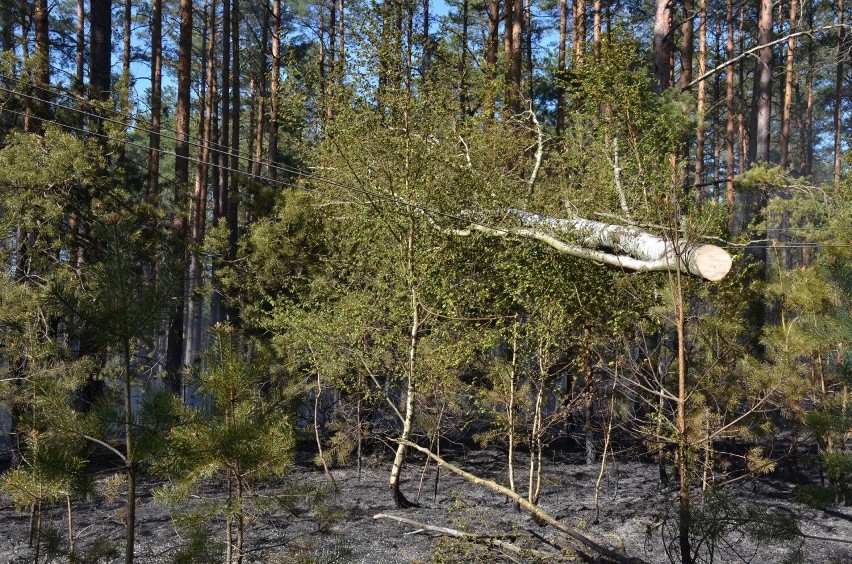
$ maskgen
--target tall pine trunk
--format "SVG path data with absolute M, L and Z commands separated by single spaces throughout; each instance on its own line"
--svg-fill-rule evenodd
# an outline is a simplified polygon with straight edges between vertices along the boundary
M 35 0 L 34 7 L 35 41 L 35 65 L 34 80 L 35 84 L 34 95 L 35 99 L 33 110 L 34 115 L 38 118 L 33 126 L 34 131 L 41 131 L 43 127 L 42 119 L 48 119 L 49 115 L 47 93 L 47 89 L 50 85 L 50 57 L 48 11 L 48 0 Z
M 702 80 L 697 86 L 696 121 L 695 175 L 694 182 L 696 199 L 700 200 L 705 170 L 704 164 L 705 142 L 706 133 L 705 128 L 706 81 Z M 707 16 L 705 0 L 698 0 L 699 6 L 699 24 L 698 28 L 699 40 L 699 50 L 698 73 L 702 77 L 706 71 L 707 55 Z
M 814 114 L 815 52 L 816 52 L 814 40 L 809 38 L 808 60 L 806 78 L 806 100 L 805 121 L 806 141 L 803 145 L 804 159 L 803 174 L 807 176 L 813 174 L 814 152 L 814 134 L 813 130 Z M 808 28 L 813 28 L 814 24 L 814 8 L 812 4 L 807 4 L 808 18 Z
M 108 98 L 110 94 L 111 80 L 111 56 L 112 46 L 111 42 L 112 28 L 111 14 L 112 0 L 90 0 L 90 43 L 89 76 L 90 87 L 93 92 L 93 97 L 100 100 Z
M 170 391 L 178 396 L 181 392 L 184 349 L 184 320 L 186 269 L 186 244 L 189 171 L 190 97 L 192 58 L 192 21 L 193 17 L 192 0 L 181 0 L 179 14 L 180 19 L 178 48 L 175 152 L 175 176 L 171 241 L 171 250 L 173 258 L 177 263 L 177 278 L 176 285 L 178 296 L 172 312 L 168 335 L 166 363 L 166 384 Z
M 732 210 L 734 203 L 734 183 L 735 165 L 737 149 L 735 145 L 735 115 L 734 92 L 734 68 L 730 65 L 726 70 L 726 146 L 727 150 L 726 157 L 726 176 L 725 183 L 727 201 Z M 733 58 L 735 46 L 734 37 L 733 0 L 726 0 L 726 28 L 727 32 L 726 45 L 726 55 L 729 60 Z
M 129 88 L 130 68 L 131 59 L 132 7 L 132 0 L 124 0 L 123 15 L 122 21 L 123 25 L 123 47 L 122 70 L 122 79 L 124 88 Z
M 767 46 L 759 50 L 755 68 L 752 103 L 752 109 L 749 132 L 750 137 L 749 142 L 748 163 L 769 162 L 770 152 L 771 89 L 772 85 L 772 46 Z M 761 0 L 758 21 L 758 44 L 765 45 L 772 41 L 773 13 L 773 0 Z
M 785 170 L 790 164 L 790 140 L 791 116 L 795 75 L 795 55 L 797 44 L 797 38 L 790 36 L 788 40 L 785 73 L 784 91 L 782 107 L 779 164 Z M 798 10 L 798 0 L 790 0 L 789 25 L 790 34 L 794 31 Z
M 227 221 L 230 193 L 230 151 L 231 71 L 231 0 L 223 0 L 221 53 L 222 59 L 222 67 L 220 87 L 220 100 L 221 104 L 219 128 L 220 129 L 218 158 L 219 162 L 218 173 L 219 181 L 217 191 L 218 198 L 214 199 L 213 227 L 217 227 L 221 221 Z M 215 324 L 226 319 L 223 295 L 217 276 L 218 261 L 214 261 L 211 267 L 211 283 L 212 287 L 211 306 L 211 324 Z
M 459 116 L 460 120 L 464 120 L 468 113 L 468 97 L 467 72 L 467 65 L 469 10 L 469 0 L 462 0 L 462 20 L 461 47 L 459 70 Z
M 837 26 L 836 71 L 834 98 L 833 124 L 834 128 L 834 150 L 833 177 L 835 185 L 840 185 L 842 169 L 842 142 L 844 130 L 843 125 L 843 104 L 845 47 L 844 8 L 844 0 L 837 0 L 836 6 L 837 14 Z
M 74 88 L 82 92 L 84 81 L 85 36 L 84 31 L 85 20 L 84 0 L 77 0 L 76 5 L 76 9 L 75 30 L 76 34 L 75 51 L 75 81 Z
M 565 80 L 567 40 L 568 0 L 559 0 L 560 15 L 559 24 L 558 54 L 557 71 L 557 75 L 561 80 Z M 564 129 L 565 123 L 565 91 L 564 86 L 558 84 L 557 103 L 556 131 L 557 135 L 561 135 Z
M 200 250 L 204 239 L 207 209 L 207 196 L 209 173 L 210 145 L 212 137 L 212 115 L 215 109 L 216 87 L 215 65 L 216 47 L 215 19 L 216 11 L 216 0 L 211 0 L 206 10 L 206 22 L 207 48 L 204 58 L 206 62 L 206 75 L 202 88 L 201 111 L 198 137 L 200 141 L 197 160 L 190 220 L 190 234 L 191 240 L 187 294 L 188 298 L 186 328 L 185 333 L 186 337 L 183 362 L 184 366 L 191 366 L 201 348 L 203 329 L 203 318 L 202 314 L 203 298 L 201 291 L 202 256 Z
M 655 90 L 660 93 L 667 89 L 671 84 L 671 64 L 672 48 L 671 44 L 672 24 L 672 12 L 669 0 L 656 0 L 652 48 L 654 76 L 656 77 Z
M 160 138 L 162 107 L 162 66 L 163 62 L 162 45 L 162 0 L 153 0 L 151 7 L 151 84 L 150 104 L 151 110 L 148 156 L 148 173 L 147 196 L 150 204 L 156 206 L 159 197 L 160 151 Z
M 499 0 L 488 0 L 487 8 L 488 22 L 487 40 L 485 56 L 486 64 L 490 74 L 493 78 L 497 61 L 497 56 L 499 37 L 499 19 L 500 21 L 499 8 L 500 4 Z
M 683 20 L 681 23 L 681 63 L 680 86 L 683 90 L 692 82 L 693 70 L 694 46 L 694 29 L 695 7 L 694 0 L 683 0 Z
M 278 176 L 276 166 L 278 151 L 279 105 L 279 90 L 281 66 L 280 40 L 282 31 L 281 26 L 281 0 L 272 0 L 272 42 L 271 46 L 272 66 L 270 81 L 270 112 L 267 155 L 267 173 L 270 179 L 277 180 Z
M 600 62 L 601 54 L 601 32 L 602 18 L 601 11 L 602 5 L 601 0 L 595 0 L 594 4 L 593 27 L 593 57 L 596 62 Z
M 334 108 L 333 100 L 335 93 L 336 61 L 336 41 L 337 19 L 337 0 L 329 0 L 328 39 L 328 47 L 327 51 L 328 65 L 328 74 L 326 78 L 326 116 L 329 120 L 333 118 Z
M 573 59 L 575 66 L 581 63 L 585 50 L 586 28 L 586 0 L 572 0 L 573 34 Z
M 236 259 L 237 254 L 239 206 L 239 163 L 240 141 L 240 119 L 241 101 L 240 82 L 241 78 L 240 57 L 240 5 L 239 0 L 232 0 L 231 35 L 232 62 L 233 66 L 231 76 L 232 81 L 231 90 L 231 156 L 230 160 L 231 176 L 229 188 L 227 212 L 228 242 L 228 260 L 232 262 Z M 234 305 L 230 305 L 224 309 L 227 320 L 233 323 L 237 323 L 237 313 Z

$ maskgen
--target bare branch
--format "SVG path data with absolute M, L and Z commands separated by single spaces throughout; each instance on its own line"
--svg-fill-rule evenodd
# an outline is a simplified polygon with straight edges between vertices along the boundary
M 492 545 L 509 551 L 518 554 L 533 556 L 539 559 L 560 559 L 564 556 L 558 553 L 525 548 L 520 547 L 512 543 L 487 535 L 468 533 L 447 527 L 432 525 L 404 517 L 388 514 L 380 513 L 373 516 L 373 519 L 388 519 L 416 527 L 419 529 L 413 532 L 427 531 L 480 543 Z
M 535 157 L 534 166 L 528 182 L 528 188 L 526 197 L 528 202 L 530 198 L 531 198 L 543 158 L 543 150 L 544 138 L 542 129 L 535 113 L 532 109 L 532 104 L 530 104 L 530 109 L 527 113 L 531 116 L 531 119 L 535 127 L 537 134 L 536 150 Z
M 836 24 L 832 24 L 808 30 L 792 33 L 767 43 L 758 45 L 720 64 L 696 78 L 681 89 L 687 90 L 699 83 L 709 78 L 724 69 L 736 63 L 741 59 L 766 47 L 770 47 L 780 43 L 786 42 L 790 39 L 805 35 L 811 35 L 818 32 L 830 30 L 840 27 Z
M 484 487 L 511 499 L 528 511 L 535 517 L 567 535 L 577 541 L 613 561 L 624 564 L 637 564 L 643 562 L 642 560 L 631 558 L 607 548 L 588 537 L 579 533 L 574 529 L 562 523 L 540 508 L 531 503 L 526 499 L 508 488 L 493 481 L 477 477 L 449 463 L 441 457 L 433 453 L 429 450 L 410 441 L 399 441 L 404 444 L 428 456 L 441 466 L 477 485 Z

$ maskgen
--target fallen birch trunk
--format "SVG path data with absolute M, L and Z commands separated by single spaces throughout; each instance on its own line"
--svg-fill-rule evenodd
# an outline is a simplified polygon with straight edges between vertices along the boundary
M 521 226 L 494 227 L 483 223 L 474 222 L 464 229 L 438 227 L 441 231 L 458 236 L 469 236 L 474 232 L 499 237 L 512 237 L 537 240 L 565 254 L 628 270 L 640 272 L 677 270 L 712 281 L 720 281 L 729 272 L 732 262 L 730 254 L 722 248 L 715 245 L 682 241 L 675 243 L 638 228 L 611 224 L 581 218 L 565 219 L 549 217 L 517 209 L 507 209 L 500 213 L 515 219 Z

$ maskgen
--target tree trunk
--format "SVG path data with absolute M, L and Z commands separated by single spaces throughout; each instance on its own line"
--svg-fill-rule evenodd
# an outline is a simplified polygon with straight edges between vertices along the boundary
M 695 8 L 694 0 L 683 0 L 683 4 L 684 18 L 681 24 L 681 64 L 680 85 L 682 89 L 687 87 L 692 81 L 693 71 L 694 39 L 694 28 Z
M 522 31 L 525 35 L 524 39 L 525 43 L 525 51 L 526 59 L 525 63 L 527 80 L 527 94 L 530 104 L 535 100 L 533 54 L 533 40 L 532 0 L 525 0 L 524 15 L 524 24 Z
M 14 42 L 14 27 L 13 2 L 3 2 L 0 6 L 0 47 L 3 52 L 8 52 L 13 51 L 15 47 Z M 84 0 L 78 0 L 78 8 L 80 7 L 80 3 Z M 78 44 L 78 49 L 83 47 Z M 82 17 L 79 12 L 78 16 Z
M 123 47 L 122 72 L 123 88 L 129 88 L 131 53 L 131 35 L 132 13 L 132 4 L 131 0 L 125 0 L 123 12 Z M 129 92 L 123 94 L 129 97 Z
M 343 94 L 343 87 L 345 68 L 345 29 L 344 6 L 344 0 L 338 0 L 338 4 L 337 8 L 338 14 L 338 40 L 337 59 L 336 78 L 338 86 L 338 91 Z M 424 11 L 424 25 L 426 29 L 425 36 L 428 36 L 428 1 L 426 4 L 426 11 Z
M 403 508 L 416 507 L 415 503 L 407 500 L 400 490 L 400 478 L 406 452 L 405 442 L 409 441 L 414 414 L 414 400 L 415 394 L 414 373 L 420 328 L 419 305 L 416 293 L 412 287 L 411 295 L 412 321 L 410 334 L 408 372 L 407 374 L 405 407 L 403 421 L 403 426 L 392 467 L 389 482 L 392 497 L 397 508 Z M 413 235 L 409 233 L 409 255 L 411 250 Z
M 806 117 L 805 121 L 806 141 L 803 145 L 804 156 L 803 161 L 803 174 L 809 176 L 813 174 L 814 151 L 815 140 L 813 131 L 814 113 L 815 53 L 816 50 L 813 38 L 809 38 L 808 60 L 806 78 Z M 813 29 L 814 23 L 814 8 L 812 4 L 806 4 L 808 15 L 808 27 Z
M 49 13 L 47 0 L 34 0 L 35 47 L 35 70 L 34 74 L 35 82 L 34 96 L 36 100 L 33 109 L 34 115 L 39 118 L 34 125 L 34 131 L 40 131 L 44 128 L 42 120 L 49 117 L 49 108 L 46 88 L 50 87 L 50 58 L 48 17 Z
M 184 350 L 184 320 L 186 268 L 186 245 L 189 168 L 190 98 L 192 55 L 192 0 L 181 0 L 179 14 L 180 20 L 178 49 L 175 154 L 175 180 L 173 200 L 174 209 L 173 213 L 171 241 L 173 259 L 178 262 L 176 287 L 178 292 L 178 298 L 172 312 L 168 335 L 166 363 L 166 384 L 170 391 L 176 395 L 181 394 Z
M 462 0 L 462 21 L 461 44 L 459 71 L 459 114 L 460 120 L 464 120 L 468 113 L 467 63 L 469 10 L 469 0 Z
M 261 46 L 258 61 L 258 72 L 255 81 L 257 91 L 252 99 L 256 101 L 255 119 L 253 123 L 255 128 L 253 144 L 254 154 L 251 173 L 256 177 L 261 176 L 261 167 L 263 155 L 263 142 L 266 119 L 267 73 L 268 48 L 271 20 L 269 6 L 266 2 L 264 9 L 264 16 L 262 25 Z
M 110 96 L 111 81 L 112 23 L 111 16 L 112 0 L 90 0 L 90 43 L 89 76 L 90 87 L 94 98 L 100 100 L 106 99 Z
M 670 58 L 672 54 L 671 38 L 672 32 L 672 12 L 669 0 L 655 0 L 655 19 L 653 29 L 653 62 L 654 74 L 656 78 L 655 91 L 660 93 L 667 89 L 671 86 L 670 78 L 671 74 Z
M 595 0 L 594 5 L 593 32 L 593 55 L 595 62 L 600 62 L 601 54 L 601 26 L 602 22 L 601 15 L 601 9 L 602 7 L 601 0 Z
M 741 59 L 737 64 L 738 75 L 737 88 L 737 94 L 736 98 L 739 102 L 738 115 L 738 130 L 739 142 L 738 147 L 740 154 L 740 171 L 746 171 L 748 164 L 749 139 L 745 123 L 745 60 Z M 745 49 L 745 35 L 744 31 L 745 23 L 745 11 L 744 6 L 740 6 L 739 23 L 738 31 L 739 37 L 739 49 L 742 53 Z
M 568 255 L 595 261 L 622 269 L 637 271 L 666 271 L 677 270 L 712 281 L 722 280 L 729 271 L 732 263 L 730 255 L 722 248 L 712 245 L 682 241 L 677 246 L 669 240 L 646 232 L 638 228 L 607 224 L 582 218 L 566 219 L 548 217 L 517 209 L 508 209 L 500 212 L 500 216 L 511 218 L 518 222 L 522 227 L 489 227 L 481 223 L 473 223 L 465 229 L 449 229 L 436 226 L 442 232 L 458 236 L 468 236 L 475 232 L 498 237 L 513 237 L 538 241 Z M 570 242 L 559 239 L 564 234 Z M 482 217 L 497 215 L 482 213 Z M 612 252 L 605 252 L 597 249 L 607 249 Z
M 329 0 L 328 40 L 327 59 L 328 57 L 328 75 L 326 78 L 326 117 L 330 120 L 333 116 L 333 101 L 335 89 L 336 63 L 336 46 L 337 12 L 337 0 Z
M 506 100 L 506 108 L 511 112 L 512 91 L 511 87 L 512 81 L 512 69 L 513 37 L 512 33 L 513 23 L 515 17 L 514 10 L 514 0 L 505 0 L 504 5 L 504 36 L 503 41 L 505 74 Z
M 565 80 L 566 60 L 567 23 L 568 13 L 568 0 L 559 0 L 560 16 L 559 25 L 557 76 L 562 80 Z M 556 132 L 557 136 L 561 135 L 564 130 L 565 122 L 565 88 L 560 83 L 558 86 L 557 103 Z
M 706 81 L 702 80 L 697 86 L 696 123 L 695 178 L 694 177 L 695 195 L 696 200 L 701 200 L 701 192 L 704 181 L 705 126 Z M 699 55 L 698 68 L 699 76 L 703 76 L 706 71 L 707 51 L 707 23 L 706 18 L 707 14 L 705 0 L 698 0 L 699 4 Z
M 726 193 L 726 200 L 733 211 L 734 199 L 734 187 L 733 180 L 735 173 L 735 158 L 736 154 L 735 135 L 734 74 L 735 68 L 729 66 L 726 70 L 726 143 L 727 150 L 726 159 L 726 177 L 725 181 Z M 726 55 L 729 60 L 733 58 L 735 49 L 734 36 L 733 0 L 726 0 L 726 26 L 727 30 Z
M 581 64 L 585 50 L 586 28 L 586 0 L 572 0 L 573 24 L 573 57 L 575 66 Z
M 272 43 L 271 47 L 272 63 L 270 86 L 270 113 L 268 142 L 267 175 L 274 181 L 278 179 L 277 168 L 279 115 L 279 90 L 281 66 L 280 42 L 282 30 L 281 25 L 281 0 L 272 0 Z
M 162 48 L 162 0 L 153 0 L 151 7 L 151 87 L 150 101 L 151 111 L 148 156 L 148 173 L 147 196 L 149 203 L 156 206 L 159 199 L 160 149 L 160 137 L 162 106 L 162 65 L 163 61 Z
M 85 19 L 84 4 L 84 0 L 77 0 L 76 5 L 76 17 L 75 21 L 76 25 L 75 62 L 75 80 L 74 87 L 78 92 L 82 92 L 84 81 L 84 62 L 85 44 L 84 25 Z
M 768 46 L 759 50 L 754 76 L 752 111 L 750 121 L 748 163 L 769 162 L 770 152 L 769 144 L 770 140 L 771 98 L 772 74 L 772 47 Z M 758 43 L 762 45 L 772 41 L 773 12 L 773 0 L 761 0 L 758 22 Z
M 509 62 L 509 89 L 510 93 L 509 104 L 512 113 L 516 115 L 521 114 L 521 97 L 523 38 L 522 35 L 523 21 L 524 17 L 523 12 L 523 0 L 512 0 L 511 51 Z
M 230 65 L 231 57 L 231 0 L 223 0 L 222 25 L 222 76 L 220 86 L 220 138 L 218 155 L 219 163 L 219 175 L 218 198 L 214 203 L 213 226 L 218 227 L 220 220 L 227 221 L 230 192 L 230 179 L 231 175 L 228 170 L 231 166 L 229 157 L 230 151 L 230 110 L 231 99 L 230 95 L 231 81 Z M 211 298 L 211 324 L 213 325 L 226 319 L 223 296 L 216 277 L 217 261 L 213 261 L 211 269 L 211 283 L 213 290 Z
M 839 185 L 841 180 L 842 166 L 843 111 L 844 67 L 845 51 L 844 4 L 844 0 L 837 0 L 836 8 L 837 12 L 837 44 L 836 55 L 837 61 L 835 82 L 833 124 L 834 128 L 834 172 L 833 177 L 835 185 Z
M 786 60 L 784 94 L 782 108 L 779 163 L 782 169 L 787 169 L 790 161 L 790 137 L 791 115 L 795 74 L 795 54 L 798 38 L 790 36 L 788 42 Z M 790 0 L 789 25 L 789 31 L 793 33 L 798 13 L 798 0 Z
M 211 0 L 206 10 L 207 50 L 204 56 L 206 60 L 206 75 L 202 90 L 202 99 L 198 102 L 203 104 L 199 121 L 199 143 L 191 215 L 191 246 L 189 260 L 187 319 L 186 336 L 183 360 L 184 366 L 192 366 L 201 347 L 203 322 L 202 314 L 203 298 L 201 291 L 202 266 L 200 250 L 203 244 L 207 210 L 207 191 L 208 187 L 212 116 L 215 108 L 216 86 L 215 82 L 216 30 L 215 22 L 216 10 L 216 0 Z
M 228 241 L 228 261 L 235 261 L 237 254 L 239 199 L 239 181 L 240 125 L 241 97 L 240 90 L 240 10 L 239 0 L 233 0 L 231 23 L 232 42 L 231 42 L 233 66 L 232 70 L 231 137 L 231 157 L 230 161 L 231 175 L 229 190 L 227 211 Z M 233 305 L 225 308 L 226 320 L 237 323 L 237 313 Z
M 500 4 L 499 0 L 488 0 L 487 8 L 488 22 L 487 40 L 485 58 L 489 72 L 492 77 L 496 72 L 498 41 L 499 41 L 499 22 L 500 18 L 499 11 Z

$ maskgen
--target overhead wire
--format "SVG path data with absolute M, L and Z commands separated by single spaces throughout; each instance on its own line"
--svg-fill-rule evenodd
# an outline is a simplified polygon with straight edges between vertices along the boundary
M 137 122 L 151 124 L 151 122 L 138 114 L 127 113 L 111 108 L 102 108 L 95 102 L 79 96 L 68 90 L 32 84 L 27 84 L 27 86 L 52 94 L 71 97 L 73 99 L 99 111 L 103 111 L 124 118 L 124 120 L 107 117 L 99 113 L 94 113 L 72 106 L 53 101 L 49 101 L 26 93 L 14 91 L 4 87 L 0 88 L 8 93 L 49 104 L 90 117 L 149 134 L 154 134 L 171 141 L 178 141 L 176 135 L 171 135 L 169 130 L 163 131 L 155 131 L 145 126 L 140 126 Z M 233 151 L 231 147 L 214 141 L 205 144 L 187 138 L 186 142 L 190 147 L 197 148 L 205 147 L 213 152 L 251 164 L 258 162 L 253 158 Z M 318 179 L 323 178 L 311 173 L 295 168 L 280 164 L 265 164 L 269 168 L 308 178 Z M 0 71 L 0 79 L 16 81 L 21 84 L 24 80 L 19 77 L 10 77 Z M 148 150 L 154 149 L 148 146 Z
M 382 192 L 367 189 L 346 184 L 311 173 L 283 166 L 273 166 L 276 168 L 315 181 L 378 200 L 389 201 L 401 207 L 408 207 L 430 216 L 439 216 L 507 234 L 511 234 L 511 229 L 487 224 L 470 218 L 435 209 Z M 74 131 L 148 150 L 155 150 L 161 154 L 177 157 L 176 152 L 165 149 L 152 147 L 103 133 L 65 124 L 32 114 L 6 108 L 3 110 L 20 116 L 38 120 Z M 77 108 L 55 102 L 46 101 L 31 95 L 14 91 L 0 84 L 0 91 L 46 103 L 88 116 L 94 119 L 104 120 L 124 126 L 148 131 L 142 128 Z M 238 169 L 219 163 L 218 169 L 230 172 L 278 186 L 293 187 L 310 190 L 296 184 Z M 255 163 L 254 159 L 237 153 L 213 150 L 221 155 L 234 156 L 249 163 Z M 189 155 L 186 160 L 197 164 L 202 161 Z M 197 147 L 203 147 L 201 143 L 189 143 Z
M 407 201 L 387 193 L 350 185 L 303 170 L 278 163 L 274 164 L 266 162 L 263 166 L 341 189 L 374 199 L 392 202 L 399 206 L 412 208 L 428 216 L 438 216 L 510 235 L 511 229 L 495 226 L 413 202 Z M 101 108 L 94 102 L 64 89 L 33 84 L 26 85 L 52 94 L 70 97 L 89 106 L 126 119 L 125 121 L 86 111 L 81 108 L 48 100 L 8 88 L 0 83 L 0 90 L 12 96 L 18 96 L 44 103 L 92 118 L 150 134 L 154 134 L 171 141 L 178 141 L 176 135 L 170 135 L 169 130 L 157 132 L 133 122 L 151 123 L 138 114 L 124 113 L 113 108 Z M 154 152 L 178 158 L 176 152 L 137 143 L 98 132 L 73 126 L 24 112 L 5 108 L 4 111 L 78 132 Z M 736 243 L 725 241 L 721 246 L 727 248 L 758 248 L 777 249 L 818 248 L 822 247 L 841 248 L 852 248 L 852 244 L 834 244 L 811 242 L 757 245 L 753 243 Z M 190 147 L 206 149 L 226 158 L 235 158 L 252 166 L 259 162 L 255 159 L 218 142 L 202 143 L 189 139 L 185 141 Z M 273 185 L 315 191 L 293 183 L 220 164 L 219 169 Z M 12 77 L 0 72 L 0 80 L 24 83 L 23 77 Z M 198 158 L 187 156 L 188 161 L 197 164 L 201 162 Z M 783 228 L 765 230 L 784 232 Z M 807 230 L 795 227 L 788 230 Z M 160 174 L 161 179 L 170 180 Z

